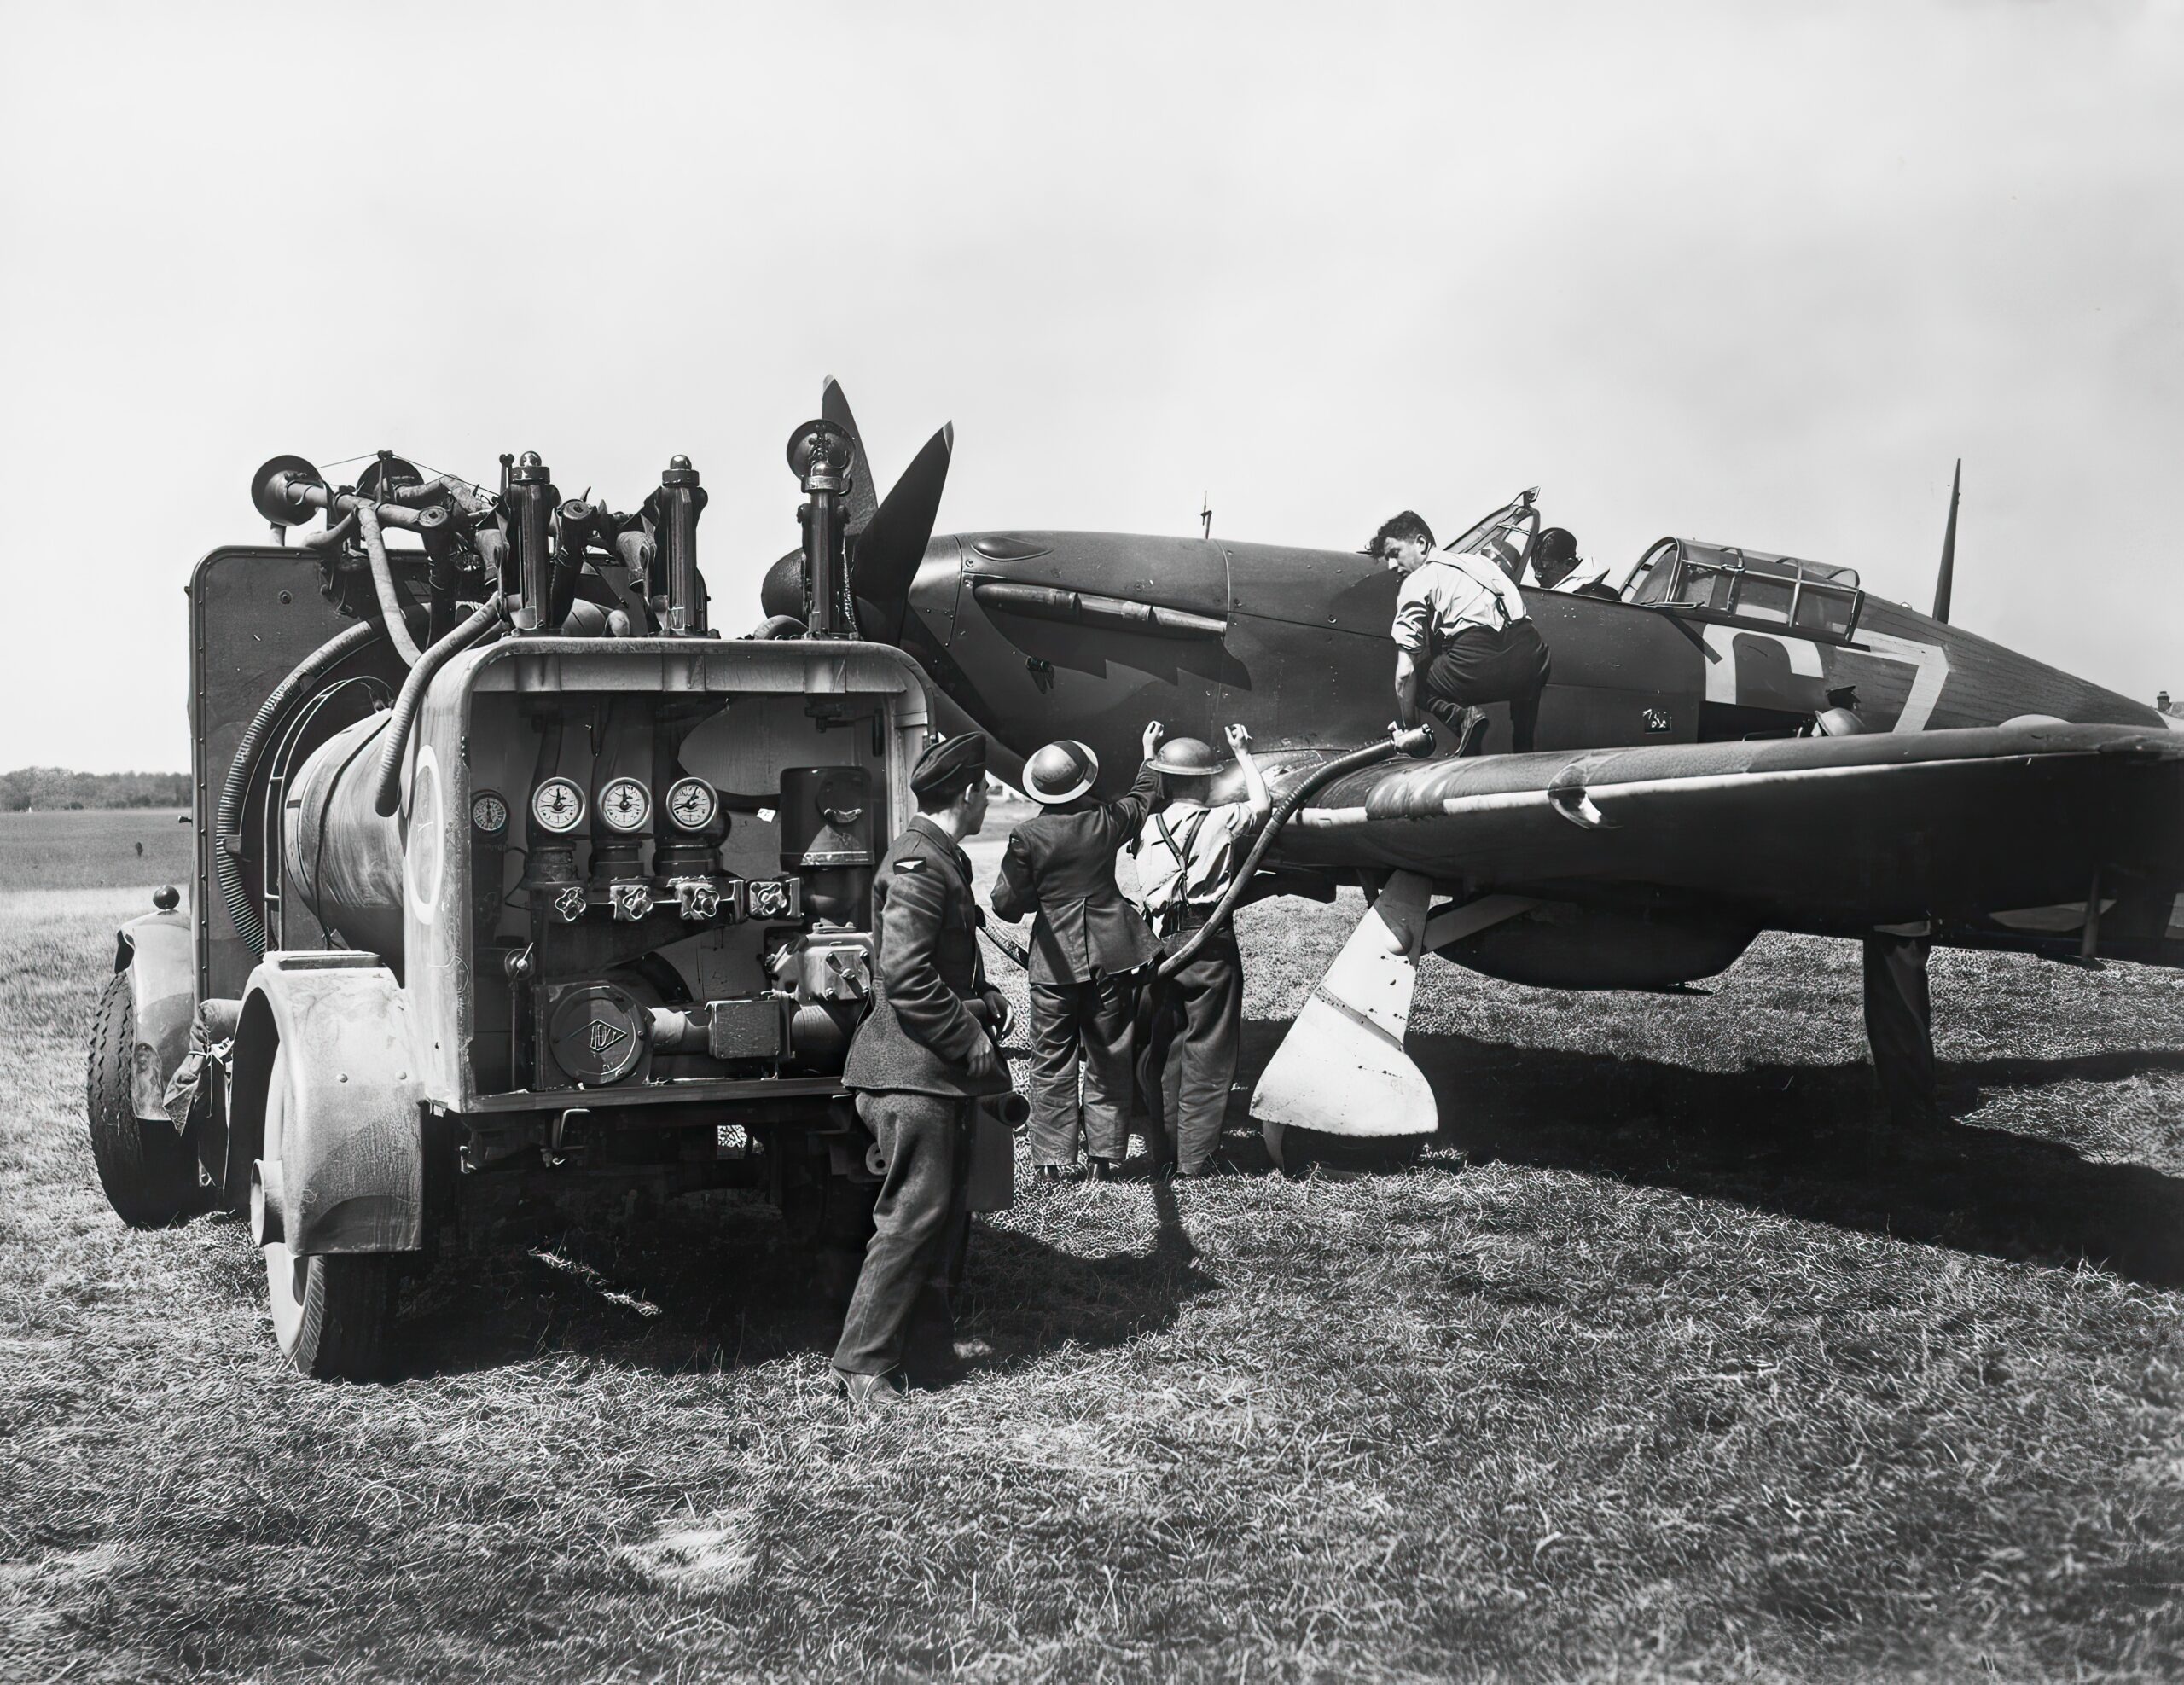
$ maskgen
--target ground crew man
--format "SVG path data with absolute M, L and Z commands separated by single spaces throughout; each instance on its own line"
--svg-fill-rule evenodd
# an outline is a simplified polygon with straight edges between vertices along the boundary
M 1481 558 L 1455 554 L 1432 555 L 1434 537 L 1420 516 L 1406 510 L 1385 523 L 1374 537 L 1372 552 L 1403 575 L 1391 635 L 1397 648 L 1394 681 L 1400 725 L 1417 724 L 1422 679 L 1425 709 L 1455 733 L 1457 754 L 1478 752 L 1487 723 L 1478 704 L 1500 700 L 1510 703 L 1513 749 L 1521 753 L 1532 750 L 1540 694 L 1548 679 L 1550 659 L 1517 586 L 1502 570 Z
M 1245 778 L 1243 800 L 1209 805 L 1212 779 L 1224 761 L 1200 739 L 1169 739 L 1148 764 L 1160 776 L 1168 803 L 1145 822 L 1140 839 L 1137 869 L 1146 906 L 1165 948 L 1173 954 L 1195 936 L 1228 888 L 1252 839 L 1272 811 L 1271 798 L 1248 747 L 1249 734 L 1241 724 L 1231 724 L 1225 734 Z M 1218 1145 L 1238 1061 L 1243 991 L 1240 956 L 1231 923 L 1206 936 L 1189 961 L 1165 982 L 1154 1008 L 1141 1077 L 1149 1107 L 1165 1118 L 1165 1067 L 1171 1059 L 1178 1067 L 1174 1121 L 1155 1173 L 1197 1177 L 1216 1173 Z
M 1100 772 L 1097 757 L 1087 744 L 1068 740 L 1048 744 L 1025 762 L 1024 790 L 1044 811 L 1019 826 L 1009 840 L 990 899 L 994 912 L 1012 921 L 1037 910 L 1030 943 L 1029 985 L 1032 1049 L 1030 1135 L 1036 1174 L 1057 1181 L 1075 1176 L 1081 1132 L 1094 1178 L 1118 1176 L 1128 1147 L 1131 1029 L 1136 1004 L 1135 976 L 1156 954 L 1152 933 L 1116 884 L 1117 851 L 1135 838 L 1153 803 L 1158 786 L 1148 760 L 1165 734 L 1157 721 L 1144 729 L 1141 766 L 1130 793 L 1118 801 L 1101 803 L 1090 793 Z
M 1003 997 L 985 985 L 975 941 L 979 914 L 973 898 L 969 863 L 958 845 L 979 829 L 986 815 L 985 738 L 973 731 L 944 740 L 919 758 L 909 781 L 921 810 L 877 868 L 872 891 L 876 948 L 872 1008 L 854 1037 L 843 1076 L 885 1165 L 871 1236 L 832 1363 L 838 1387 L 855 1408 L 892 1403 L 907 1388 L 903 1359 L 914 1335 L 921 1345 L 953 1341 L 949 1290 L 967 1242 L 972 1100 L 1011 1088 L 995 1042 L 1008 1027 Z

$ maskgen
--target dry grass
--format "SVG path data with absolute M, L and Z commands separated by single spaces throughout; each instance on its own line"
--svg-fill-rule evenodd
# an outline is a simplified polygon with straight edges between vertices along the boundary
M 119 809 L 0 813 L 0 891 L 112 887 L 171 884 L 186 887 L 193 873 L 193 832 L 175 810 Z
M 521 1212 L 456 1246 L 409 1304 L 413 1378 L 385 1388 L 312 1386 L 270 1350 L 254 1258 L 228 1222 L 136 1235 L 106 1213 L 82 1137 L 78 1030 L 131 894 L 0 899 L 11 1110 L 0 1132 L 0 1673 L 23 1678 L 990 1677 L 2174 1677 L 2184 1666 L 2184 1031 L 2176 978 L 1953 956 L 1936 962 L 1943 1049 L 1961 1121 L 1952 1153 L 1891 1155 L 1866 1130 L 1853 955 L 1818 941 L 1767 940 L 1710 997 L 1549 996 L 1433 967 L 1419 1037 L 1451 1127 L 1414 1172 L 1037 1191 L 978 1241 L 967 1309 L 973 1374 L 879 1426 L 847 1423 L 824 1385 L 829 1328 L 770 1213 L 726 1200 L 683 1201 L 656 1214 Z M 1344 928 L 1344 909 L 1250 910 L 1253 1066 Z

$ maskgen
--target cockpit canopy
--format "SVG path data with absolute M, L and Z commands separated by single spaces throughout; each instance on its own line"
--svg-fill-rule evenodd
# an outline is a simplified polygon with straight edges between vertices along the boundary
M 1635 604 L 1675 607 L 1698 619 L 1790 628 L 1811 639 L 1848 642 L 1854 636 L 1864 600 L 1856 571 L 1769 553 L 1689 539 L 1663 537 L 1647 549 L 1623 589 L 1623 599 Z

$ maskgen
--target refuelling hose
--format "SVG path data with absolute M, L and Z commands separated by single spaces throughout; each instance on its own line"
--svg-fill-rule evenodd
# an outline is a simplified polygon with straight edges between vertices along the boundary
M 264 952 L 263 924 L 242 879 L 240 859 L 229 847 L 241 824 L 250 776 L 264 737 L 299 692 L 333 666 L 380 635 L 380 623 L 366 620 L 350 626 L 305 657 L 266 697 L 246 729 L 231 762 L 217 805 L 211 841 L 214 881 L 235 929 L 258 954 Z
M 413 721 L 432 679 L 448 660 L 502 622 L 504 597 L 497 592 L 464 621 L 421 654 L 411 665 L 394 705 L 390 723 L 381 733 L 375 793 L 375 811 L 382 817 L 392 816 L 400 805 L 402 766 Z
M 397 593 L 390 561 L 384 542 L 376 509 L 368 503 L 358 502 L 352 510 L 369 557 L 375 590 L 389 638 L 405 665 L 414 669 L 423 655 L 407 629 L 405 607 Z
M 1159 963 L 1155 980 L 1166 981 L 1192 960 L 1206 940 L 1230 920 L 1244 896 L 1263 855 L 1287 822 L 1309 797 L 1347 774 L 1402 755 L 1417 757 L 1430 752 L 1434 738 L 1430 726 L 1422 725 L 1394 732 L 1387 741 L 1371 745 L 1329 762 L 1306 776 L 1279 805 L 1212 913 L 1179 950 Z

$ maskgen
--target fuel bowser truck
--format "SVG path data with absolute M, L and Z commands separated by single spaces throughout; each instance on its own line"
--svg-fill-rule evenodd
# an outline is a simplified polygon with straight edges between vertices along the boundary
M 397 1287 L 479 1190 L 549 1179 L 630 1178 L 665 1194 L 741 1187 L 859 1240 L 880 1168 L 839 1076 L 873 988 L 872 873 L 913 809 L 907 775 L 940 723 L 921 669 L 898 648 L 857 639 L 844 543 L 855 441 L 825 421 L 798 428 L 788 455 L 800 482 L 804 613 L 733 637 L 713 630 L 695 540 L 707 493 L 679 456 L 633 514 L 561 495 L 538 456 L 503 456 L 497 491 L 425 472 L 387 451 L 342 485 L 292 456 L 266 462 L 251 488 L 274 543 L 213 550 L 189 586 L 195 859 L 188 909 L 172 887 L 118 933 L 114 974 L 95 1018 L 88 1066 L 88 1119 L 101 1182 L 124 1221 L 156 1227 L 216 1207 L 248 1217 L 282 1351 L 310 1375 L 365 1379 L 388 1368 Z M 973 1209 L 1009 1202 L 1011 1102 L 981 1110 L 973 1150 Z

